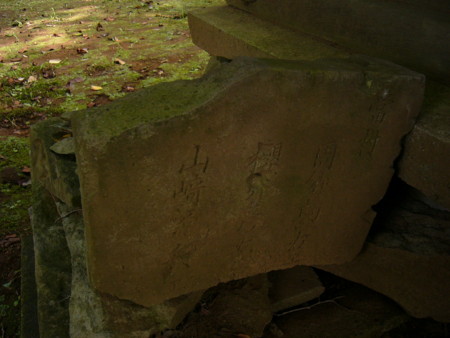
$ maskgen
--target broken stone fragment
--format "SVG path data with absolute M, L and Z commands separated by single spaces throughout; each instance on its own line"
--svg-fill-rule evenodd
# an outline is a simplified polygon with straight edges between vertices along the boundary
M 88 269 L 93 287 L 98 291 L 148 307 L 178 296 L 211 287 L 219 283 L 292 266 L 342 263 L 353 259 L 360 251 L 374 216 L 371 206 L 381 199 L 393 174 L 392 165 L 400 150 L 401 139 L 411 128 L 421 105 L 424 81 L 423 76 L 392 64 L 367 58 L 310 62 L 240 59 L 217 67 L 202 79 L 159 84 L 129 95 L 110 104 L 74 114 L 72 120 L 86 229 Z
M 434 209 L 417 199 L 417 194 L 412 194 L 410 189 L 406 189 L 397 198 L 397 205 L 380 220 L 376 224 L 375 228 L 363 250 L 353 261 L 342 265 L 321 266 L 320 268 L 342 277 L 365 285 L 393 299 L 399 304 L 411 315 L 418 318 L 430 317 L 437 321 L 450 323 L 450 256 L 450 212 Z
M 421 191 L 431 199 L 450 210 L 450 87 L 437 84 L 433 82 L 428 82 L 426 88 L 424 104 L 418 120 L 414 128 L 406 139 L 403 153 L 399 165 L 399 177 L 408 183 Z
M 300 264 L 306 265 L 340 263 L 351 260 L 360 251 L 374 216 L 371 206 L 381 199 L 393 174 L 392 165 L 400 150 L 400 140 L 410 130 L 421 103 L 424 77 L 392 64 L 366 58 L 309 62 L 240 59 L 223 65 L 199 80 L 163 83 L 129 95 L 110 104 L 75 114 L 72 119 L 86 228 L 88 269 L 92 284 L 98 291 L 148 307 L 178 296 L 211 287 L 221 282 Z
M 296 267 L 284 270 L 273 271 L 268 273 L 269 280 L 271 284 L 269 294 L 273 312 L 278 312 L 310 301 L 320 296 L 325 290 L 317 276 L 312 268 L 303 266 L 296 266 Z
M 72 207 L 79 208 L 81 204 L 78 178 L 75 172 L 77 164 L 73 155 L 67 147 L 64 151 L 59 143 L 65 145 L 70 144 L 70 138 L 62 138 L 69 134 L 70 125 L 64 120 L 60 118 L 52 118 L 34 125 L 31 130 L 30 140 L 31 148 L 32 176 L 33 183 L 39 184 L 46 188 L 50 194 Z M 64 153 L 64 155 L 58 154 L 58 150 Z M 63 139 L 57 143 L 58 139 Z M 56 149 L 56 152 L 50 149 Z
M 383 333 L 387 332 L 399 326 L 408 320 L 408 316 L 393 302 L 383 296 L 361 286 L 354 285 L 338 292 L 334 298 L 320 302 L 304 308 L 298 308 L 293 312 L 274 318 L 273 324 L 269 325 L 264 336 L 266 338 L 277 338 L 281 337 L 292 338 L 302 337 L 307 338 L 341 338 L 356 337 L 360 338 L 369 337 L 382 337 Z
M 261 275 L 253 276 L 243 280 L 233 281 L 225 284 L 221 284 L 206 291 L 203 297 L 199 311 L 189 315 L 182 326 L 177 333 L 177 337 L 193 338 L 214 337 L 261 337 L 267 324 L 272 320 L 272 313 L 268 296 L 269 284 L 266 273 Z
M 56 143 L 50 147 L 50 151 L 51 150 L 56 153 L 62 155 L 68 155 L 75 154 L 75 146 L 73 137 L 67 137 L 69 138 L 64 138 Z

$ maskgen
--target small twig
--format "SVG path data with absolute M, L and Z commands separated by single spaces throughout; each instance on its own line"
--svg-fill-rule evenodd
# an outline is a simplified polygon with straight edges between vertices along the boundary
M 322 301 L 318 301 L 318 302 L 308 306 L 297 308 L 279 313 L 277 313 L 273 316 L 277 316 L 277 317 L 300 311 L 307 310 L 311 309 L 319 305 L 327 303 L 332 303 L 337 305 L 346 309 L 345 307 L 335 301 L 338 299 L 344 298 L 344 296 L 340 296 L 332 299 Z
M 61 216 L 55 220 L 55 224 L 56 223 L 69 216 L 74 213 L 79 212 L 83 211 L 81 210 L 83 209 L 77 209 L 73 210 L 63 215 L 59 215 Z

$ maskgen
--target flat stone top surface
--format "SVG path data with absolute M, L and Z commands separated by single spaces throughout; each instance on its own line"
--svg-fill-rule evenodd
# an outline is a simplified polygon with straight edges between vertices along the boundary
M 212 55 L 225 57 L 231 59 L 241 56 L 268 58 L 276 58 L 290 60 L 313 60 L 321 58 L 342 57 L 347 57 L 349 53 L 326 41 L 312 37 L 311 35 L 303 34 L 286 29 L 257 18 L 243 11 L 227 6 L 217 6 L 189 12 L 189 23 L 191 35 L 194 43 Z
M 421 8 L 398 1 L 360 0 L 345 1 L 327 0 L 259 0 L 255 1 L 239 0 L 227 0 L 227 3 L 248 12 L 261 19 L 302 33 L 307 33 L 326 40 L 331 41 L 353 52 L 383 58 L 449 83 L 450 79 L 450 43 L 450 24 L 448 6 L 442 6 L 442 1 L 436 5 L 435 1 L 427 8 Z M 436 10 L 437 7 L 448 7 L 441 10 Z
M 383 196 L 393 172 L 392 164 L 399 152 L 401 139 L 411 128 L 421 105 L 424 80 L 422 76 L 391 64 L 361 58 L 348 61 L 338 60 L 307 62 L 239 59 L 223 65 L 200 80 L 167 83 L 148 88 L 103 107 L 75 114 L 72 118 L 86 229 L 89 274 L 94 287 L 100 291 L 147 306 L 190 292 L 208 288 L 218 283 L 300 264 L 307 265 L 341 263 L 352 259 L 361 248 L 374 216 L 371 206 Z

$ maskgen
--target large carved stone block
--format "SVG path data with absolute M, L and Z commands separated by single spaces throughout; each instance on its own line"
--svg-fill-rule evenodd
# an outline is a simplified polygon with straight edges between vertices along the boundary
M 239 59 L 217 68 L 202 79 L 161 84 L 143 90 L 107 105 L 76 114 L 72 119 L 86 230 L 89 274 L 94 287 L 100 291 L 147 306 L 193 291 L 207 288 L 222 282 L 293 266 L 341 263 L 352 259 L 360 250 L 374 217 L 371 207 L 383 196 L 393 172 L 392 165 L 400 150 L 400 140 L 411 128 L 421 105 L 424 80 L 422 76 L 392 64 L 364 58 L 346 61 L 340 60 L 309 62 Z

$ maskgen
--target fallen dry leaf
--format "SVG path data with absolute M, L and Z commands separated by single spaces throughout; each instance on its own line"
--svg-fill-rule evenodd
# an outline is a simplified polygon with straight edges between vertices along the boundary
M 125 86 L 121 89 L 125 92 L 134 92 L 135 90 L 136 89 L 132 86 L 127 85 Z
M 27 80 L 28 83 L 32 83 L 37 81 L 37 78 L 35 76 L 31 75 Z
M 80 54 L 84 54 L 88 53 L 88 49 L 86 48 L 77 48 L 77 53 Z
M 25 166 L 22 168 L 22 172 L 25 173 L 31 173 L 31 168 L 27 166 Z
M 111 17 L 106 17 L 105 19 L 104 17 L 104 21 L 110 22 L 115 20 L 115 18 Z
M 104 89 L 100 86 L 91 85 L 91 90 L 98 91 Z
M 114 63 L 122 65 L 126 64 L 126 62 L 118 58 L 116 58 L 115 60 L 114 58 Z

